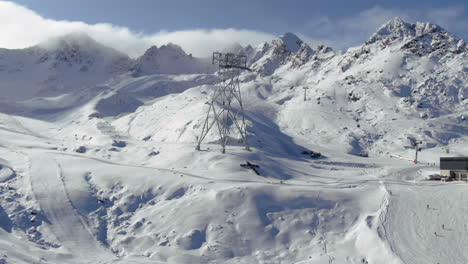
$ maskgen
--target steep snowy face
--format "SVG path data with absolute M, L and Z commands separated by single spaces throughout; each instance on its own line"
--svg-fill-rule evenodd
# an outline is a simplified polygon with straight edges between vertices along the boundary
M 140 57 L 136 61 L 131 70 L 132 76 L 136 77 L 154 74 L 185 74 L 208 73 L 213 71 L 213 67 L 206 61 L 198 58 L 194 58 L 191 54 L 186 54 L 179 45 L 171 44 L 164 45 L 160 47 L 152 46 Z
M 307 62 L 313 53 L 313 50 L 304 42 L 292 33 L 285 33 L 285 34 L 274 40 L 270 43 L 266 43 L 260 44 L 250 57 L 249 61 L 250 67 L 264 76 L 273 74 L 278 68 L 285 65 L 298 67 Z
M 126 72 L 131 64 L 131 58 L 111 48 L 101 45 L 85 34 L 72 34 L 54 39 L 36 46 L 24 49 L 16 50 L 0 49 L 0 84 L 3 88 L 0 97 L 16 100 L 23 100 L 38 96 L 54 96 L 73 91 L 81 87 L 97 85 L 113 76 Z
M 440 26 L 428 23 L 421 23 L 419 22 L 411 26 L 415 28 L 415 32 L 414 36 L 403 44 L 402 48 L 411 51 L 411 52 L 420 56 L 431 54 L 442 56 L 453 54 L 459 54 L 467 52 L 465 41 L 451 34 L 442 28 Z
M 400 41 L 408 37 L 411 37 L 415 35 L 415 31 L 414 27 L 410 24 L 405 22 L 400 18 L 396 18 L 389 21 L 384 24 L 379 28 L 378 28 L 376 32 L 372 34 L 368 41 L 366 41 L 366 44 L 371 44 L 380 41 L 388 43 L 395 41 Z
M 292 67 L 296 68 L 301 66 L 308 62 L 316 53 L 316 52 L 309 47 L 306 43 L 302 43 L 299 49 L 298 49 L 296 53 L 294 53 L 291 59 Z M 317 52 L 317 53 L 321 51 L 323 51 L 322 50 L 318 51 Z
M 381 85 L 388 92 L 399 97 L 403 100 L 416 108 L 423 117 L 438 116 L 442 113 L 448 113 L 467 104 L 467 84 L 468 78 L 466 73 L 467 57 L 466 45 L 464 41 L 451 34 L 437 25 L 419 22 L 411 25 L 399 19 L 394 19 L 379 28 L 364 45 L 350 50 L 344 55 L 339 68 L 351 76 L 360 72 L 370 73 L 380 68 L 376 75 L 360 77 L 364 81 Z
M 285 48 L 287 50 L 291 52 L 295 53 L 299 51 L 303 43 L 303 41 L 293 33 L 287 32 L 272 42 L 277 43 L 277 46 L 281 46 Z
M 410 24 L 398 18 L 396 18 L 384 24 L 365 42 L 365 46 L 372 48 L 376 46 L 380 49 L 384 49 L 390 46 L 396 45 L 401 46 L 401 49 L 409 51 L 420 56 L 426 55 L 430 53 L 434 53 L 438 55 L 443 55 L 447 52 L 459 54 L 460 53 L 466 52 L 466 45 L 464 41 L 454 36 L 436 24 L 418 22 L 414 24 Z

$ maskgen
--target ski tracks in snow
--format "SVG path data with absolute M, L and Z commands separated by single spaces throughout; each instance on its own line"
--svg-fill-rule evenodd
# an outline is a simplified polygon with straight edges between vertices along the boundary
M 60 167 L 56 160 L 49 154 L 42 152 L 33 152 L 29 154 L 31 158 L 30 171 L 30 176 L 31 186 L 36 199 L 45 215 L 50 222 L 50 228 L 56 237 L 65 248 L 75 256 L 79 257 L 79 263 L 104 263 L 114 258 L 111 252 L 98 242 L 87 225 L 78 212 L 70 199 L 68 192 L 64 183 L 64 176 Z

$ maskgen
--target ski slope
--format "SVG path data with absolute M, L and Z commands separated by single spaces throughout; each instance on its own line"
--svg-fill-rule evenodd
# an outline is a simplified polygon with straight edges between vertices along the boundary
M 111 50 L 101 54 L 107 62 L 120 58 L 119 71 L 110 71 L 104 64 L 97 64 L 95 73 L 75 71 L 82 61 L 65 69 L 76 79 L 100 75 L 77 89 L 71 86 L 34 93 L 26 89 L 16 99 L 2 98 L 0 118 L 0 263 L 350 263 L 415 264 L 468 262 L 465 195 L 466 183 L 426 181 L 427 176 L 438 171 L 439 156 L 468 156 L 467 52 L 460 40 L 434 25 L 421 23 L 412 26 L 396 18 L 385 24 L 362 45 L 341 53 L 322 46 L 313 50 L 290 32 L 257 48 L 244 48 L 254 72 L 241 74 L 240 79 L 251 152 L 231 140 L 226 154 L 221 154 L 216 131 L 211 131 L 198 152 L 195 147 L 208 108 L 206 104 L 218 80 L 203 60 L 192 58 L 176 46 L 154 47 L 141 58 L 133 61 Z M 77 46 L 80 54 L 93 58 L 93 52 L 106 48 L 89 39 L 76 41 L 76 35 L 57 42 L 59 52 Z M 410 141 L 416 139 L 424 142 L 418 165 L 410 162 L 415 153 Z M 247 161 L 259 165 L 260 175 L 239 165 Z M 28 67 L 42 67 L 29 64 L 9 77 L 29 76 Z M 55 70 L 51 69 L 25 85 L 29 89 Z M 323 156 L 315 160 L 300 153 L 305 150 L 319 151 Z M 190 61 L 188 68 L 178 67 L 180 62 Z M 179 60 L 162 63 L 175 54 Z M 440 42 L 448 47 L 445 51 L 438 49 Z M 361 152 L 369 154 L 368 158 L 360 157 Z M 308 88 L 304 101 L 304 88 Z

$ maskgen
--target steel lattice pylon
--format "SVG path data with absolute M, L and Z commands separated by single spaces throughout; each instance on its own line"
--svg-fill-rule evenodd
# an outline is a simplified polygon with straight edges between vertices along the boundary
M 225 53 L 213 52 L 213 64 L 218 64 L 219 67 L 218 74 L 220 81 L 216 87 L 210 101 L 206 103 L 210 106 L 209 107 L 205 121 L 203 125 L 202 131 L 198 139 L 196 150 L 200 150 L 200 145 L 215 124 L 219 134 L 219 141 L 222 147 L 222 153 L 225 153 L 226 146 L 231 132 L 232 125 L 238 130 L 240 137 L 240 141 L 242 141 L 248 151 L 249 149 L 247 138 L 245 119 L 239 82 L 239 76 L 242 70 L 250 70 L 246 65 L 247 60 L 245 55 L 237 55 L 230 53 Z

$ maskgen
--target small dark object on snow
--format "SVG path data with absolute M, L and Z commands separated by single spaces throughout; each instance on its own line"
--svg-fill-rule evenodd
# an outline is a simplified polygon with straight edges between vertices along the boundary
M 75 152 L 80 153 L 85 153 L 87 151 L 86 147 L 82 146 L 78 147 L 75 151 Z
M 432 174 L 428 176 L 428 180 L 435 180 L 439 181 L 447 177 L 442 176 L 439 174 Z
M 33 215 L 37 215 L 38 214 L 34 211 L 30 211 L 32 212 L 29 214 Z
M 158 151 L 153 151 L 148 154 L 149 157 L 158 155 L 159 154 L 161 153 Z
M 88 116 L 89 119 L 96 118 L 101 118 L 102 117 L 100 113 L 96 112 L 93 113 Z
M 114 147 L 113 147 L 109 149 L 109 151 L 120 152 L 119 149 L 118 149 Z
M 100 199 L 98 199 L 98 202 L 102 204 L 104 203 L 104 200 Z
M 118 147 L 121 148 L 126 147 L 126 142 L 124 141 L 120 141 L 114 140 L 114 143 L 113 141 L 112 146 Z
M 321 153 L 319 152 L 310 151 L 304 150 L 306 151 L 302 151 L 301 154 L 306 155 L 310 155 L 311 158 L 319 158 L 321 157 Z
M 317 158 L 321 157 L 321 153 L 317 152 L 315 152 L 311 154 L 310 157 L 313 158 Z
M 368 153 L 360 153 L 359 156 L 362 157 L 367 157 L 365 158 L 369 157 Z
M 259 169 L 259 165 L 254 164 L 249 162 L 250 161 L 246 161 L 246 163 L 244 164 L 240 164 L 241 167 L 247 167 L 251 169 L 258 175 L 260 175 L 260 174 L 257 169 L 258 167 Z

